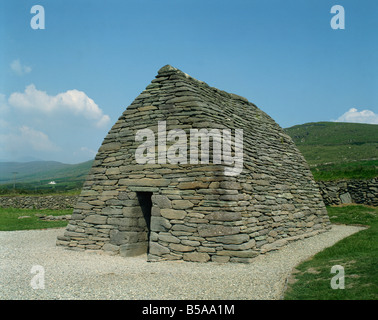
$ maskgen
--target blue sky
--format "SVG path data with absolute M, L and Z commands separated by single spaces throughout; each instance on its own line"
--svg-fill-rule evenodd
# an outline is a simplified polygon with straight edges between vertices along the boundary
M 282 127 L 317 121 L 338 121 L 378 123 L 378 2 L 374 0 L 355 1 L 301 0 L 231 0 L 172 0 L 98 1 L 94 0 L 0 1 L 0 160 L 40 159 L 76 163 L 92 159 L 100 146 L 105 135 L 124 110 L 157 74 L 157 70 L 167 63 L 214 87 L 243 96 L 267 113 Z M 33 30 L 29 22 L 34 15 L 29 11 L 35 4 L 42 5 L 45 11 L 45 30 Z M 332 30 L 330 23 L 333 16 L 330 12 L 333 5 L 342 5 L 345 10 L 345 30 Z

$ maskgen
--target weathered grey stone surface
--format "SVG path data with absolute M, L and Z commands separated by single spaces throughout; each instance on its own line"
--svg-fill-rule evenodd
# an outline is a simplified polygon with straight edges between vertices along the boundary
M 323 181 L 318 181 L 319 188 L 324 201 L 326 205 L 337 205 L 342 204 L 353 203 L 369 205 L 374 206 L 378 206 L 378 178 L 363 180 L 355 180 Z
M 147 243 L 129 243 L 127 244 L 121 245 L 119 251 L 120 249 L 120 255 L 124 257 L 128 257 L 137 256 L 145 253 L 147 249 Z
M 49 209 L 58 210 L 69 209 L 74 207 L 77 201 L 78 197 L 76 196 L 56 195 L 51 196 L 0 196 L 0 206 L 5 208 L 9 207 L 31 209 Z
M 340 200 L 342 204 L 348 204 L 352 203 L 351 194 L 350 196 L 349 192 L 341 194 L 340 195 Z
M 289 136 L 267 115 L 244 98 L 211 87 L 170 66 L 164 66 L 151 83 L 127 108 L 106 136 L 97 154 L 74 210 L 72 218 L 64 235 L 58 239 L 57 244 L 77 249 L 100 249 L 112 254 L 127 256 L 148 252 L 149 261 L 170 260 L 182 260 L 198 262 L 250 262 L 256 255 L 279 248 L 289 241 L 299 240 L 329 229 L 329 219 L 321 196 L 307 164 Z M 225 176 L 225 163 L 216 164 L 212 161 L 206 164 L 158 162 L 159 149 L 157 145 L 159 121 L 166 121 L 166 132 L 175 129 L 182 129 L 189 136 L 190 129 L 229 129 L 233 138 L 237 129 L 243 129 L 243 171 L 237 176 Z M 137 164 L 134 153 L 142 142 L 135 139 L 137 131 L 143 129 L 151 129 L 155 136 L 155 159 L 145 164 Z M 145 197 L 151 198 L 151 216 L 146 215 L 138 201 L 146 202 Z M 191 151 L 188 137 L 187 148 L 188 158 Z M 166 151 L 174 142 L 167 140 Z M 219 157 L 219 153 L 214 153 L 213 158 Z

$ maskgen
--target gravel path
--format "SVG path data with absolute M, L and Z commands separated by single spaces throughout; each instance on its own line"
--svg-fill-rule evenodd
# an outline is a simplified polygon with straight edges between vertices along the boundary
M 145 256 L 130 258 L 87 252 L 77 252 L 55 246 L 56 237 L 64 232 L 64 228 L 60 229 L 17 231 L 0 232 L 0 299 L 152 299 L 267 299 L 281 299 L 286 279 L 294 266 L 327 247 L 348 236 L 363 229 L 362 227 L 333 225 L 331 230 L 311 238 L 291 243 L 279 250 L 259 256 L 251 264 L 231 264 L 176 262 L 168 262 L 148 263 Z M 32 289 L 31 281 L 38 273 L 30 273 L 34 265 L 41 265 L 45 271 L 44 289 Z

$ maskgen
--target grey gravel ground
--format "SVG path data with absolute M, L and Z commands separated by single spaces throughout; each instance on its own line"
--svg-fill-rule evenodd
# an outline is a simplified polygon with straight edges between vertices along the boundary
M 231 264 L 176 262 L 162 262 L 148 263 L 145 256 L 126 258 L 96 253 L 71 251 L 55 245 L 56 237 L 64 232 L 64 229 L 17 231 L 0 232 L 0 299 L 149 299 L 250 299 L 282 299 L 285 282 L 293 267 L 327 247 L 350 235 L 363 229 L 362 227 L 334 225 L 330 231 L 307 239 L 291 243 L 279 250 L 259 256 L 251 264 Z M 44 289 L 33 289 L 31 285 L 32 278 L 41 273 L 30 273 L 34 265 L 42 266 L 45 272 Z

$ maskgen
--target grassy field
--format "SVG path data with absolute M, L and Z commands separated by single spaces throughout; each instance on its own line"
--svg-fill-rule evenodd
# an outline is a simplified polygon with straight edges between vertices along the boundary
M 35 214 L 51 215 L 56 216 L 63 215 L 72 214 L 73 209 L 59 210 L 47 210 L 27 209 L 5 208 L 0 208 L 0 231 L 10 231 L 21 230 L 38 229 L 53 228 L 64 227 L 67 225 L 67 221 L 44 221 L 38 218 Z M 29 216 L 21 219 L 18 218 L 24 216 Z
M 328 164 L 318 165 L 311 168 L 311 170 L 315 180 L 320 181 L 334 180 L 345 179 L 368 179 L 373 178 L 378 176 L 378 160 L 366 160 L 364 161 L 357 161 L 342 163 Z
M 302 154 L 310 166 L 315 179 L 316 180 L 355 179 L 368 179 L 378 176 L 378 125 L 368 124 L 327 122 L 317 122 L 315 123 L 308 123 L 287 128 L 285 131 L 291 137 Z
M 324 250 L 308 260 L 297 266 L 291 282 L 285 294 L 285 300 L 378 300 L 378 208 L 367 207 L 360 205 L 351 205 L 342 207 L 328 207 L 327 209 L 332 223 L 336 223 L 368 226 L 368 229 L 359 232 L 338 242 L 333 246 Z M 340 265 L 344 267 L 345 277 L 345 289 L 331 289 L 331 278 L 337 274 L 331 274 L 331 268 L 335 265 Z
M 297 146 L 351 146 L 349 147 L 368 145 L 377 146 L 378 142 L 378 125 L 372 124 L 349 123 L 333 122 L 313 122 L 300 125 L 298 125 L 285 129 L 286 133 L 290 135 Z M 361 157 L 366 158 L 366 155 L 358 155 L 354 154 L 352 148 L 349 149 L 352 155 L 349 160 L 361 159 Z M 312 158 L 316 158 L 315 154 Z

